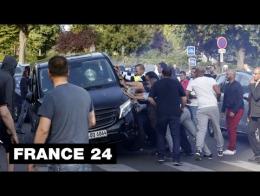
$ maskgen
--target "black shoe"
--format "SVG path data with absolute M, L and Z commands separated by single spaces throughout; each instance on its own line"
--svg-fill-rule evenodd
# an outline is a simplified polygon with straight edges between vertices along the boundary
M 218 150 L 218 157 L 223 157 L 223 150 Z
M 173 164 L 175 166 L 182 166 L 182 163 L 179 161 L 174 161 Z
M 202 160 L 202 156 L 200 151 L 197 151 L 195 154 L 195 160 L 197 161 L 201 161 Z
M 207 155 L 204 154 L 203 157 L 210 159 L 210 160 L 213 159 L 213 154 Z

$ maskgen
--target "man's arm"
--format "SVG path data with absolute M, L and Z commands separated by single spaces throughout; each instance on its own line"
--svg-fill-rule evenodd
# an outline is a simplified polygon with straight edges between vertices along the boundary
M 48 118 L 42 116 L 41 118 L 40 116 L 40 119 L 38 127 L 36 131 L 36 134 L 34 139 L 34 143 L 37 144 L 43 144 L 45 143 L 47 138 L 49 134 L 51 124 L 51 120 Z
M 91 128 L 95 126 L 96 124 L 96 122 L 95 113 L 93 109 L 91 112 L 89 112 L 88 120 L 89 128 Z
M 12 102 L 13 98 L 14 82 L 12 77 L 10 77 L 7 82 L 5 86 L 5 97 L 7 105 L 12 116 L 13 111 L 12 111 L 9 109 L 13 108 L 13 100 Z
M 156 106 L 156 102 L 155 101 L 152 97 L 148 97 L 147 101 L 149 101 L 151 105 L 152 104 L 154 106 Z
M 156 106 L 156 103 L 154 99 L 155 98 L 157 97 L 156 86 L 158 83 L 155 83 L 152 87 L 147 99 L 148 102 L 149 100 L 150 104 L 153 104 L 151 105 Z
M 259 88 L 256 88 L 259 86 L 255 87 L 255 86 L 251 88 L 251 95 L 252 97 L 256 102 L 260 100 L 260 92 Z
M 232 110 L 233 113 L 237 113 L 239 109 L 241 106 L 241 99 L 243 102 L 243 90 L 242 86 L 238 83 L 235 90 L 234 100 L 233 100 L 234 102 Z
M 41 116 L 43 117 L 40 117 L 40 119 L 38 127 L 36 131 L 36 134 L 34 139 L 34 143 L 37 144 L 43 144 L 45 143 L 47 138 L 49 134 L 51 124 L 51 120 L 49 118 L 45 117 Z M 27 170 L 31 172 L 35 170 L 35 165 L 33 164 L 28 164 L 27 169 Z
M 12 139 L 13 139 L 15 143 L 18 143 L 18 139 L 15 128 L 14 122 L 10 112 L 6 105 L 2 105 L 4 106 L 0 106 L 0 113 L 1 119 L 2 119 L 4 123 L 7 128 L 7 132 L 12 135 Z
M 216 84 L 214 85 L 213 86 L 213 90 L 215 91 L 218 101 L 220 99 L 221 95 L 220 87 Z
M 187 103 L 187 97 L 186 96 L 182 96 L 181 99 L 181 107 L 183 110 L 186 105 Z
M 188 84 L 188 85 L 185 92 L 186 94 L 187 99 L 196 99 L 197 98 L 196 95 L 193 95 L 191 94 L 192 90 L 193 86 L 192 88 L 193 81 L 190 81 Z

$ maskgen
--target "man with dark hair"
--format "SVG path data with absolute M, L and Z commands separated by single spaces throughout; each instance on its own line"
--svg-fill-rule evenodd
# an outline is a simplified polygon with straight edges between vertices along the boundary
M 198 106 L 198 103 L 196 95 L 194 90 L 190 91 L 192 92 L 187 91 L 187 87 L 186 89 L 186 93 L 188 98 L 188 104 L 187 104 L 189 109 L 191 113 L 192 121 L 193 121 L 196 126 L 197 124 L 197 119 L 196 115 Z M 195 76 L 196 67 L 192 67 L 191 70 L 191 78 L 189 82 L 189 83 L 193 81 L 196 77 Z
M 93 103 L 89 94 L 86 90 L 82 88 L 69 83 L 68 82 L 68 63 L 65 57 L 61 56 L 53 56 L 48 63 L 48 68 L 49 76 L 55 88 L 46 95 L 42 104 L 38 112 L 40 119 L 34 140 L 34 143 L 38 144 L 49 143 L 59 143 L 76 144 L 78 143 L 85 144 L 89 143 L 88 131 L 89 127 L 94 127 L 96 122 Z M 89 165 L 81 164 L 55 164 L 49 166 L 49 171 L 90 171 L 91 169 Z M 32 171 L 34 170 L 34 165 L 29 165 L 27 170 Z
M 25 67 L 20 83 L 20 89 L 22 101 L 21 111 L 18 119 L 16 127 L 17 133 L 25 134 L 24 133 L 22 130 L 22 126 L 23 124 L 29 109 L 30 104 L 26 101 L 26 97 L 29 89 L 30 81 L 29 77 L 30 71 L 30 67 L 28 66 L 29 67 Z
M 184 91 L 181 85 L 178 81 L 171 78 L 172 72 L 172 68 L 167 67 L 162 70 L 162 74 L 163 78 L 155 83 L 152 88 L 148 99 L 150 103 L 157 106 L 157 121 L 158 143 L 158 147 L 159 151 L 158 162 L 165 162 L 165 140 L 167 128 L 168 124 L 169 125 L 173 142 L 173 157 L 174 165 L 178 166 L 181 165 L 180 160 L 180 118 L 182 110 L 186 104 L 186 96 Z
M 14 103 L 14 98 L 15 82 L 13 77 L 15 73 L 15 70 L 17 66 L 17 62 L 15 58 L 11 56 L 5 56 L 2 65 L 0 72 L 0 87 L 3 91 L 5 99 L 5 102 L 12 116 L 15 116 L 13 115 Z M 7 157 L 9 157 L 9 153 L 11 144 L 12 135 L 8 134 L 9 132 L 7 127 L 1 122 L 0 123 L 1 128 L 0 131 L 0 140 L 4 141 L 3 142 L 3 145 L 7 154 Z M 8 171 L 14 171 L 14 166 L 13 164 L 9 164 L 9 158 L 8 161 Z

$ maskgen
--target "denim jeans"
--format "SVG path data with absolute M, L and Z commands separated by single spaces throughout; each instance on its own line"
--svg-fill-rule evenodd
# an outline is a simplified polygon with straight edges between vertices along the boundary
M 179 117 L 171 116 L 173 117 L 168 116 L 170 117 L 161 117 L 157 122 L 158 141 L 158 146 L 159 154 L 162 156 L 164 156 L 166 152 L 165 151 L 165 140 L 167 128 L 168 124 L 169 126 L 173 143 L 173 147 L 172 151 L 173 153 L 173 157 L 174 161 L 180 161 L 180 119 Z

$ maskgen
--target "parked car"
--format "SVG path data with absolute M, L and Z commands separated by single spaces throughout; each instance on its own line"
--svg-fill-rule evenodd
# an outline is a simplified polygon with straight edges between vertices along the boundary
M 69 77 L 70 82 L 87 90 L 92 98 L 95 110 L 96 120 L 96 127 L 89 129 L 89 135 L 90 143 L 98 143 L 102 142 L 109 143 L 114 143 L 126 140 L 134 139 L 137 134 L 137 130 L 134 127 L 134 120 L 132 112 L 132 105 L 130 100 L 123 92 L 120 86 L 119 79 L 108 56 L 103 53 L 92 53 L 85 55 L 67 57 L 70 72 Z M 41 106 L 44 96 L 54 87 L 48 77 L 48 62 L 42 62 L 35 65 L 32 74 L 32 78 L 31 93 L 27 95 L 27 99 L 31 104 L 30 108 L 32 116 L 32 131 L 35 132 L 38 125 L 39 118 L 37 115 L 38 108 Z
M 249 85 L 250 81 L 252 78 L 253 77 L 251 73 L 239 71 L 237 71 L 236 74 L 236 79 L 241 85 L 243 89 L 244 93 L 244 112 L 243 116 L 240 121 L 238 127 L 237 132 L 247 134 L 248 126 L 247 119 L 248 109 L 249 107 L 247 99 L 248 99 L 249 91 Z M 219 107 L 220 111 L 223 103 L 223 98 L 225 86 L 227 83 L 226 78 L 226 74 L 221 74 L 217 76 L 216 80 L 221 89 L 221 98 L 219 103 Z M 220 116 L 220 125 L 222 130 L 226 130 L 226 120 L 225 116 Z

